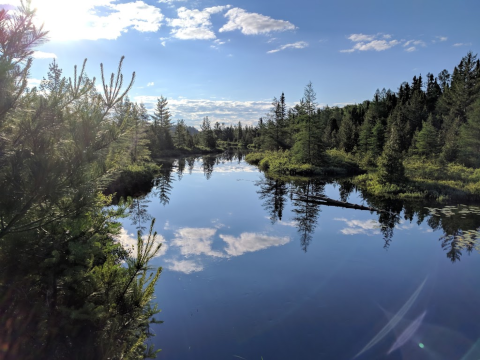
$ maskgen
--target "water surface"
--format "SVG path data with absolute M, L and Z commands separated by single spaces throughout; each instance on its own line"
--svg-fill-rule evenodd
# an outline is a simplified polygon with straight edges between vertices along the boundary
M 289 182 L 270 179 L 240 158 L 194 158 L 164 164 L 164 171 L 148 194 L 136 198 L 130 211 L 130 217 L 123 220 L 122 241 L 133 242 L 137 229 L 147 229 L 153 216 L 156 220 L 156 229 L 162 236 L 163 247 L 160 255 L 152 263 L 164 269 L 156 289 L 156 300 L 163 311 L 157 316 L 165 323 L 153 326 L 155 346 L 162 349 L 158 359 L 245 359 L 249 360 L 294 359 L 480 359 L 480 263 L 475 232 L 480 226 L 480 215 L 472 205 L 431 211 L 433 204 L 379 201 L 357 192 L 348 181 L 327 182 L 319 180 Z M 389 210 L 381 213 L 321 205 L 317 201 L 320 196 Z

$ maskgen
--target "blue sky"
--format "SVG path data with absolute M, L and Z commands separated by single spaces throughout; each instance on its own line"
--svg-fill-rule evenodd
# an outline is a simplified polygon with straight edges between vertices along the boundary
M 31 74 L 33 86 L 46 74 L 50 62 L 54 56 L 67 77 L 71 75 L 75 64 L 79 65 L 88 57 L 87 74 L 99 78 L 99 64 L 103 63 L 108 73 L 115 71 L 120 57 L 125 54 L 124 73 L 128 78 L 134 70 L 137 76 L 135 84 L 129 95 L 135 101 L 143 101 L 151 110 L 160 94 L 167 97 L 174 120 L 184 118 L 188 124 L 197 126 L 205 115 L 212 121 L 254 123 L 269 110 L 272 98 L 284 92 L 288 103 L 292 105 L 302 97 L 305 84 L 312 81 L 320 105 L 341 105 L 371 99 L 376 89 L 385 87 L 396 91 L 401 82 L 412 79 L 414 75 L 432 73 L 436 75 L 445 68 L 450 71 L 468 51 L 478 52 L 480 28 L 480 2 L 473 0 L 446 1 L 442 0 L 354 0 L 318 1 L 186 0 L 32 0 L 33 6 L 37 7 L 39 18 L 50 31 L 50 41 L 38 49 Z M 19 0 L 0 0 L 3 4 L 14 4 Z

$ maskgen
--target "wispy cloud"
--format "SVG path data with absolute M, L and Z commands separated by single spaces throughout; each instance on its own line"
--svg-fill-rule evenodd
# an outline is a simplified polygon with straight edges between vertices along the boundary
M 211 122 L 219 121 L 220 123 L 224 122 L 227 124 L 235 124 L 240 121 L 244 124 L 254 125 L 260 117 L 264 116 L 271 108 L 271 101 L 267 100 L 263 101 L 238 101 L 226 100 L 204 99 L 190 99 L 182 98 L 180 99 L 168 99 L 169 107 L 173 117 L 179 119 L 183 118 L 189 125 L 200 125 L 203 117 L 209 116 Z M 157 103 L 157 96 L 137 96 L 133 98 L 137 102 L 143 102 L 148 110 L 152 111 Z
M 470 46 L 473 44 L 471 43 L 456 43 L 452 45 L 455 47 Z
M 148 84 L 147 82 L 147 87 L 149 87 L 154 86 L 154 82 L 149 82 Z
M 418 46 L 425 47 L 426 47 L 426 43 L 424 41 L 420 40 L 407 40 L 403 45 L 403 46 L 407 52 L 412 52 L 416 50 Z
M 373 35 L 357 34 L 352 34 L 347 38 L 350 40 L 354 42 L 367 42 L 371 41 L 375 39 L 377 35 Z
M 212 24 L 210 20 L 211 15 L 221 12 L 229 8 L 230 4 L 226 6 L 218 6 L 206 8 L 202 10 L 195 9 L 191 10 L 184 7 L 177 9 L 177 14 L 178 18 L 174 19 L 167 19 L 167 25 L 173 28 L 171 32 L 172 36 L 178 39 L 185 40 L 190 40 L 194 39 L 201 40 L 211 40 L 217 38 L 212 28 Z
M 243 254 L 248 252 L 252 252 L 265 249 L 274 246 L 278 246 L 287 244 L 291 240 L 288 236 L 282 237 L 268 236 L 263 234 L 253 233 L 242 233 L 239 237 L 235 237 L 230 235 L 220 235 L 220 238 L 227 243 L 226 253 L 231 256 L 239 256 Z
M 215 43 L 211 45 L 211 48 L 218 49 L 220 46 L 225 44 L 226 42 L 227 41 L 223 41 L 219 39 L 217 39 L 212 42 Z
M 291 48 L 296 49 L 302 49 L 308 46 L 308 43 L 304 41 L 299 41 L 299 42 L 283 45 L 278 48 L 273 50 L 267 51 L 267 53 L 274 53 L 287 49 Z
M 436 36 L 434 40 L 431 41 L 434 42 L 434 43 L 438 41 L 440 42 L 444 42 L 448 40 L 448 37 L 442 36 Z
M 391 48 L 399 44 L 401 42 L 397 40 L 389 40 L 392 36 L 388 34 L 380 34 L 382 33 L 374 35 L 358 34 L 351 34 L 348 39 L 356 43 L 352 48 L 348 49 L 340 50 L 340 52 L 347 53 L 351 53 L 357 51 L 383 51 Z
M 44 52 L 40 51 L 34 51 L 33 55 L 33 58 L 38 59 L 50 59 L 57 58 L 57 55 L 53 53 Z
M 348 235 L 365 234 L 370 236 L 380 233 L 379 229 L 380 225 L 377 221 L 373 220 L 349 220 L 345 218 L 335 218 L 336 221 L 341 221 L 346 223 L 347 227 L 341 230 L 340 230 L 343 234 Z
M 195 272 L 199 272 L 203 270 L 203 265 L 193 260 L 168 260 L 164 261 L 167 263 L 167 268 L 172 271 L 181 272 L 186 274 L 190 274 Z
M 228 22 L 218 31 L 223 32 L 239 30 L 246 35 L 266 34 L 271 32 L 278 31 L 294 30 L 297 27 L 288 21 L 282 20 L 277 20 L 267 16 L 256 13 L 250 13 L 240 8 L 232 8 L 224 16 L 228 18 Z

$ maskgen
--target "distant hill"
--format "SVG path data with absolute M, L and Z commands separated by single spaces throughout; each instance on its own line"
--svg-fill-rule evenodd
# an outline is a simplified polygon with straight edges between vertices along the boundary
M 191 126 L 187 126 L 187 128 L 188 132 L 192 135 L 199 133 L 199 129 L 198 131 L 195 127 Z M 176 129 L 176 125 L 173 125 L 171 128 L 171 133 L 174 134 Z

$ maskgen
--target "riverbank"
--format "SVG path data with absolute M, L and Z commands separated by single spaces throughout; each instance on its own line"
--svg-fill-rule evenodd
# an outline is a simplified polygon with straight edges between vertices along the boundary
M 405 169 L 405 179 L 396 183 L 382 183 L 379 179 L 376 167 L 362 167 L 361 159 L 352 155 L 336 150 L 327 150 L 323 166 L 316 166 L 309 164 L 301 164 L 292 159 L 291 152 L 287 151 L 276 151 L 256 152 L 248 154 L 245 159 L 249 163 L 257 166 L 263 171 L 276 176 L 300 176 L 304 177 L 315 176 L 353 176 L 351 180 L 355 186 L 373 195 L 388 198 L 411 199 L 433 199 L 441 201 L 445 200 L 460 199 L 476 200 L 480 199 L 480 169 L 469 168 L 459 164 L 453 163 L 444 164 L 430 159 L 419 157 L 410 157 L 402 162 Z
M 343 152 L 335 150 L 328 150 L 321 166 L 317 166 L 310 164 L 304 164 L 296 162 L 289 150 L 281 151 L 252 152 L 246 155 L 245 160 L 250 164 L 258 166 L 261 170 L 278 175 L 324 176 L 322 175 L 332 176 L 336 175 L 340 176 L 355 175 L 362 173 L 361 169 L 355 161 L 353 157 Z

